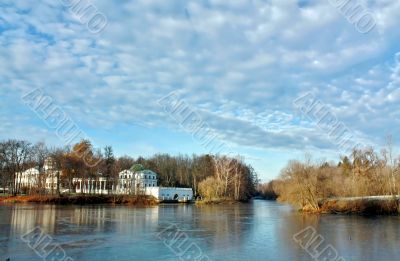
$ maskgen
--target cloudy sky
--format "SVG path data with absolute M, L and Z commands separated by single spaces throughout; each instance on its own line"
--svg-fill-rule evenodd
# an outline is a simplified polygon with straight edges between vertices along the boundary
M 63 145 L 63 140 L 20 98 L 38 88 L 88 135 L 96 147 L 113 146 L 117 155 L 145 156 L 165 152 L 173 154 L 207 153 L 209 149 L 161 106 L 158 100 L 173 93 L 200 117 L 211 133 L 232 152 L 243 155 L 248 163 L 253 165 L 264 181 L 276 177 L 289 158 L 301 158 L 304 153 L 312 153 L 316 158 L 337 160 L 341 150 L 316 120 L 308 117 L 294 106 L 293 101 L 308 92 L 353 133 L 360 142 L 378 147 L 384 144 L 385 136 L 390 134 L 399 142 L 400 96 L 400 15 L 400 2 L 395 0 L 353 0 L 362 6 L 358 15 L 368 14 L 375 26 L 368 33 L 362 32 L 363 21 L 353 20 L 334 5 L 340 0 L 309 1 L 305 0 L 200 0 L 188 1 L 166 0 L 143 0 L 131 1 L 87 0 L 80 3 L 96 8 L 98 26 L 73 8 L 72 0 L 44 0 L 38 1 L 2 0 L 0 6 L 0 139 L 14 138 L 46 142 L 53 145 Z M 107 18 L 106 27 L 102 27 L 103 18 Z

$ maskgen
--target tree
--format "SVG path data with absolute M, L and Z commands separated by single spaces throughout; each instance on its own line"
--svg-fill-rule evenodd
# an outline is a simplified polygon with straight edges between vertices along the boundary
M 9 140 L 4 143 L 4 155 L 6 168 L 10 176 L 9 184 L 13 184 L 11 191 L 13 195 L 20 193 L 21 189 L 21 177 L 20 173 L 24 170 L 32 158 L 32 146 L 29 142 L 25 141 L 17 140 Z
M 96 154 L 93 150 L 93 147 L 90 141 L 86 140 L 83 140 L 78 143 L 74 145 L 70 154 L 67 158 L 68 164 L 71 169 L 66 171 L 69 173 L 68 180 L 69 191 L 71 191 L 73 183 L 73 178 L 78 176 L 82 179 L 82 183 L 86 185 L 89 189 L 90 194 L 92 188 L 91 184 L 96 181 L 97 176 L 99 169 L 98 163 L 101 158 L 101 153 L 97 152 Z
M 199 183 L 199 191 L 202 196 L 207 200 L 211 200 L 220 199 L 223 197 L 224 183 L 223 181 L 218 179 L 215 177 L 209 177 Z
M 350 175 L 352 169 L 352 165 L 348 157 L 347 156 L 343 156 L 345 157 L 342 157 L 340 163 L 339 161 L 338 167 L 339 167 L 343 170 L 343 174 L 348 175 Z
M 111 188 L 110 181 L 114 181 L 111 183 L 115 184 L 114 179 L 116 174 L 115 163 L 115 158 L 113 154 L 113 150 L 111 146 L 106 146 L 104 149 L 104 155 L 102 173 L 103 175 L 106 179 L 106 181 L 108 193 L 110 193 Z
M 53 148 L 50 153 L 50 157 L 52 158 L 54 164 L 53 167 L 54 169 L 51 171 L 55 171 L 57 183 L 56 181 L 56 194 L 60 196 L 60 187 L 62 183 L 61 176 L 62 171 L 66 172 L 67 170 L 67 166 L 66 165 L 67 163 L 68 147 L 64 147 L 66 148 Z
M 2 188 L 4 194 L 6 193 L 6 189 L 8 188 L 10 184 L 9 185 L 10 178 L 11 178 L 9 174 L 10 174 L 7 170 L 8 167 L 7 162 L 6 150 L 6 146 L 4 142 L 0 142 L 0 183 L 0 188 Z
M 128 156 L 123 156 L 118 158 L 116 163 L 117 171 L 118 172 L 125 170 L 132 168 L 131 167 L 134 163 L 135 162 L 133 158 Z
M 225 156 L 215 156 L 214 159 L 214 164 L 216 177 L 219 181 L 223 182 L 223 193 L 224 197 L 228 197 L 228 186 L 233 178 L 232 167 L 232 160 L 228 158 Z
M 33 161 L 34 161 L 33 165 L 38 168 L 39 174 L 37 187 L 37 191 L 41 193 L 45 192 L 46 186 L 46 182 L 47 178 L 52 178 L 47 175 L 51 173 L 45 171 L 44 168 L 45 161 L 46 159 L 49 155 L 49 151 L 44 142 L 37 142 L 32 148 L 32 153 Z
M 215 171 L 212 157 L 209 155 L 205 155 L 199 156 L 193 155 L 193 159 L 192 166 L 191 171 L 192 169 L 192 180 L 191 184 L 194 191 L 194 195 L 197 196 L 199 193 L 198 186 L 199 182 L 200 182 L 205 179 L 209 176 L 213 176 L 215 175 L 214 171 Z
M 280 194 L 285 195 L 286 200 L 293 203 L 298 204 L 302 207 L 306 207 L 310 208 L 314 210 L 318 210 L 319 208 L 318 200 L 319 196 L 318 179 L 318 172 L 311 165 L 307 158 L 305 163 L 300 163 L 302 162 L 291 160 L 287 165 L 282 171 L 280 177 L 285 183 L 285 187 L 283 187 L 283 191 L 280 192 Z

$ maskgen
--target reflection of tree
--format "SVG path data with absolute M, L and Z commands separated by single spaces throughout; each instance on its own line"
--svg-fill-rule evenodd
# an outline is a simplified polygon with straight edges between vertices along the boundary
M 399 220 L 398 217 L 368 217 L 354 216 L 350 217 L 345 216 L 337 218 L 335 223 L 340 229 L 338 232 L 340 239 L 335 242 L 339 248 L 346 249 L 347 251 L 351 251 L 352 255 L 356 257 L 369 257 L 370 260 L 400 260 L 400 252 L 398 248 L 400 229 L 398 225 Z
M 300 245 L 294 241 L 293 236 L 297 233 L 310 226 L 319 232 L 321 228 L 320 224 L 321 220 L 321 216 L 312 214 L 303 214 L 298 212 L 291 208 L 291 207 L 279 204 L 276 204 L 272 207 L 274 208 L 273 215 L 276 215 L 278 218 L 275 223 L 273 227 L 274 227 L 273 237 L 275 242 L 277 242 L 276 248 L 282 250 L 283 245 L 287 257 L 291 260 L 311 260 L 311 258 L 307 252 L 303 249 L 302 249 Z
M 315 228 L 318 234 L 322 236 L 324 240 L 321 246 L 325 247 L 330 244 L 338 251 L 339 255 L 344 257 L 345 260 L 365 260 L 365 256 L 370 260 L 400 260 L 400 252 L 398 248 L 400 229 L 398 225 L 399 220 L 398 217 L 374 217 L 327 215 L 301 214 L 303 213 L 292 212 L 281 219 L 282 225 L 275 225 L 276 241 L 287 245 L 285 249 L 293 260 L 301 260 L 299 257 L 307 258 L 308 254 L 291 238 L 294 234 L 309 226 Z

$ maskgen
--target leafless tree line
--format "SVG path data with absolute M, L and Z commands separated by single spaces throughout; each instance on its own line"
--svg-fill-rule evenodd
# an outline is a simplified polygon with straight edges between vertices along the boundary
M 393 155 L 393 151 L 390 140 L 387 147 L 383 149 L 378 153 L 372 148 L 358 149 L 354 149 L 350 155 L 341 157 L 341 159 L 338 163 L 328 162 L 314 162 L 308 157 L 303 161 L 291 160 L 281 172 L 279 178 L 268 183 L 259 186 L 258 191 L 261 195 L 271 198 L 278 198 L 278 200 L 317 210 L 318 210 L 320 199 L 343 197 L 390 195 L 392 196 L 399 195 L 400 181 L 400 158 Z

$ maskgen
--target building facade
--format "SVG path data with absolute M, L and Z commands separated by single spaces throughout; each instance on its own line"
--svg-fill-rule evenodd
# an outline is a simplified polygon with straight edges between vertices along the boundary
M 73 182 L 75 190 L 76 193 L 91 194 L 109 194 L 113 189 L 112 187 L 110 191 L 108 188 L 108 183 L 109 181 L 104 177 L 99 176 L 101 177 L 93 178 L 93 177 L 85 179 L 83 178 L 73 178 Z
M 190 188 L 165 187 L 164 187 L 147 187 L 146 190 L 146 194 L 155 197 L 158 201 L 163 202 L 173 201 L 182 202 L 189 202 L 193 200 L 193 190 Z
M 37 188 L 41 189 L 45 189 L 49 191 L 55 190 L 57 189 L 58 179 L 61 171 L 54 169 L 54 164 L 51 158 L 46 158 L 41 172 L 38 167 L 30 168 L 22 172 L 17 172 L 15 175 L 15 186 L 23 190 L 28 188 L 28 190 Z
M 154 171 L 144 169 L 141 165 L 137 164 L 131 167 L 131 169 L 120 172 L 118 179 L 118 184 L 116 188 L 116 192 L 120 194 L 145 194 L 146 188 L 151 187 L 157 187 L 157 175 Z

